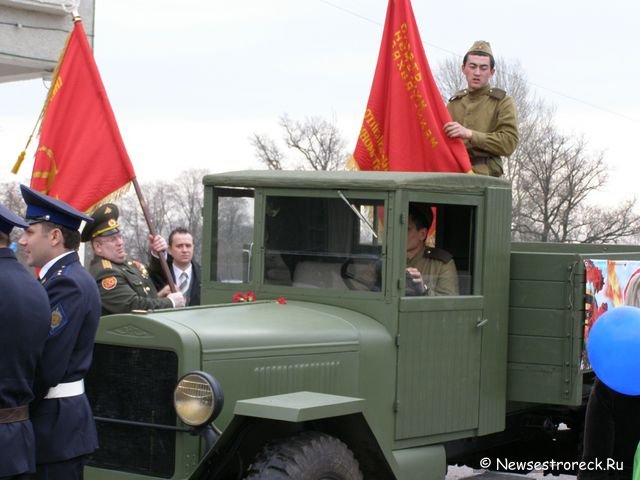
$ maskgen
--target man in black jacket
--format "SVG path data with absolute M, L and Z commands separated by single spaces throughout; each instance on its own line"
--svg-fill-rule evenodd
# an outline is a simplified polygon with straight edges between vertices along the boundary
M 193 260 L 194 245 L 192 236 L 188 230 L 179 226 L 171 232 L 168 239 L 168 249 L 167 262 L 172 276 L 178 290 L 184 294 L 187 306 L 201 305 L 200 292 L 201 280 L 200 265 Z M 159 260 L 153 256 L 150 267 L 150 274 L 155 286 L 159 290 L 166 285 L 166 281 L 163 276 Z

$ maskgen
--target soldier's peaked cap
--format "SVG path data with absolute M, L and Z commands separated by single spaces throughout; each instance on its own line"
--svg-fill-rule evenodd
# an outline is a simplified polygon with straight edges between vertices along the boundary
M 493 57 L 491 46 L 489 42 L 484 40 L 479 40 L 474 42 L 470 49 L 468 50 L 467 54 L 479 53 L 483 53 Z
M 46 195 L 30 188 L 24 185 L 20 185 L 22 195 L 27 207 L 25 218 L 29 224 L 33 224 L 43 222 L 50 222 L 54 224 L 66 227 L 72 230 L 79 230 L 82 221 L 89 222 L 94 221 L 91 217 L 80 211 L 74 208 L 65 202 Z
M 121 224 L 118 223 L 119 211 L 118 207 L 115 204 L 107 203 L 96 209 L 92 215 L 93 223 L 86 225 L 81 234 L 81 241 L 86 242 L 98 237 L 112 235 L 120 232 Z
M 0 231 L 8 235 L 11 231 L 13 227 L 27 228 L 28 224 L 20 217 L 4 206 L 0 204 Z

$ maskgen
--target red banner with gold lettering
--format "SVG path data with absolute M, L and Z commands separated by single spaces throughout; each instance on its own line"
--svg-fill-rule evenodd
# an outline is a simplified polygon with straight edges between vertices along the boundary
M 31 187 L 68 203 L 81 211 L 89 211 L 127 186 L 136 175 L 125 147 L 83 27 L 81 21 L 76 21 L 68 39 L 66 48 L 52 81 L 41 125 L 39 143 L 36 153 L 31 181 Z
M 470 172 L 471 166 L 467 151 L 461 139 L 449 139 L 443 131 L 443 125 L 451 119 L 430 70 L 415 20 L 410 0 L 389 0 L 381 47 L 372 87 L 362 126 L 354 153 L 354 158 L 361 170 L 426 171 Z

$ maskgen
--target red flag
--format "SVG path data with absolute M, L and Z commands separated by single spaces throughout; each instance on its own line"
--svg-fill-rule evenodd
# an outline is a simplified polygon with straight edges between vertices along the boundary
M 469 172 L 471 165 L 464 143 L 459 139 L 449 139 L 443 131 L 443 124 L 452 120 L 434 80 L 428 64 L 413 13 L 410 0 L 389 0 L 387 14 L 378 61 L 371 91 L 358 141 L 353 155 L 361 170 L 434 171 Z
M 31 187 L 68 203 L 81 211 L 90 211 L 102 202 L 128 186 L 130 181 L 135 178 L 135 173 L 121 136 L 81 21 L 76 21 L 52 82 L 41 125 L 39 145 L 36 153 L 31 181 Z

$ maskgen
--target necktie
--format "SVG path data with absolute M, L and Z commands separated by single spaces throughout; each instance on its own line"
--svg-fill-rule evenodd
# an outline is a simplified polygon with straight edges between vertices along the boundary
M 180 275 L 179 280 L 180 280 L 179 287 L 180 291 L 186 296 L 189 284 L 189 278 L 186 272 L 182 272 Z

